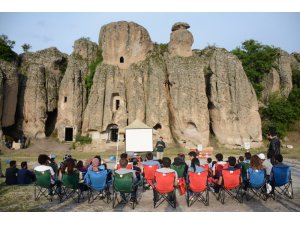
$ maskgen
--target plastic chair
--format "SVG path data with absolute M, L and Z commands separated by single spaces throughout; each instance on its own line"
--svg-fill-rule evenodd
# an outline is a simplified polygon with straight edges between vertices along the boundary
M 273 198 L 275 201 L 276 197 L 277 199 L 281 197 L 288 199 L 293 199 L 293 191 L 291 175 L 291 170 L 290 166 L 280 166 L 282 167 L 273 166 L 271 173 L 272 175 L 270 182 L 271 185 L 273 190 L 272 191 Z
M 217 164 L 216 162 L 215 167 L 215 178 L 217 178 L 218 179 L 220 175 L 222 170 L 225 169 L 227 169 L 229 167 L 228 163 L 224 164 Z
M 247 190 L 245 194 L 246 194 L 246 200 L 248 201 L 254 197 L 255 196 L 265 201 L 267 200 L 266 185 L 266 174 L 265 170 L 254 170 L 251 168 L 248 169 L 248 174 L 249 178 L 247 182 L 245 183 Z
M 153 197 L 154 203 L 154 208 L 156 208 L 165 201 L 166 201 L 174 208 L 176 208 L 176 188 L 174 187 L 175 177 L 175 172 L 167 173 L 157 172 L 156 170 L 155 175 L 155 182 L 156 182 L 155 186 L 153 190 L 154 198 Z
M 220 187 L 219 194 L 217 199 L 221 201 L 222 204 L 226 203 L 225 202 L 225 197 L 226 193 L 230 196 L 236 200 L 240 203 L 244 202 L 243 201 L 243 197 L 242 188 L 240 177 L 241 174 L 240 169 L 234 170 L 229 170 L 224 169 L 222 172 L 223 181 L 221 186 Z
M 35 187 L 34 191 L 35 201 L 39 200 L 42 196 L 46 197 L 49 201 L 52 201 L 53 199 L 53 190 L 55 189 L 53 185 L 51 183 L 51 175 L 50 170 L 45 170 L 47 171 L 34 171 L 36 176 Z
M 190 171 L 189 173 L 188 171 L 188 179 L 189 183 L 187 187 L 186 195 L 186 199 L 188 207 L 192 206 L 196 201 L 203 202 L 205 206 L 209 206 L 209 196 L 207 180 L 208 175 L 208 171 L 204 171 L 200 173 L 195 173 Z
M 85 182 L 88 187 L 88 203 L 90 203 L 97 199 L 98 198 L 101 200 L 106 201 L 106 203 L 109 203 L 111 199 L 111 197 L 110 193 L 108 189 L 107 180 L 107 174 L 108 174 L 107 170 L 102 170 L 102 171 L 95 172 L 97 171 L 88 171 L 85 176 L 84 178 Z
M 154 188 L 154 184 L 153 183 L 155 175 L 156 170 L 159 168 L 158 165 L 143 165 L 143 190 L 144 192 L 146 188 L 145 185 L 147 183 L 153 188 Z
M 80 198 L 84 198 L 82 192 L 82 191 L 79 186 L 79 172 L 77 171 L 72 172 L 74 173 L 68 174 L 63 174 L 62 177 L 62 184 L 61 189 L 62 191 L 60 195 L 60 202 L 62 202 L 64 200 L 71 198 L 79 203 L 80 199 Z M 73 196 L 76 195 L 75 197 Z
M 119 201 L 118 197 L 118 193 L 123 194 L 124 194 L 125 198 L 124 200 L 128 203 L 127 199 L 128 199 L 132 192 L 134 192 L 134 182 L 133 173 L 129 172 L 131 173 L 121 174 L 116 173 L 114 174 L 113 185 L 113 196 L 112 200 L 113 204 L 112 205 L 114 209 L 121 201 Z M 137 203 L 137 201 L 132 201 L 131 204 L 132 209 L 134 209 Z

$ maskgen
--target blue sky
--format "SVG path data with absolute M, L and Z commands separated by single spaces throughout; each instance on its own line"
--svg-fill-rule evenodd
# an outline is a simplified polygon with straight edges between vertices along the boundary
M 180 21 L 189 23 L 191 27 L 190 30 L 194 37 L 193 49 L 202 49 L 209 45 L 214 45 L 225 48 L 229 51 L 240 45 L 245 40 L 250 39 L 254 39 L 264 44 L 273 45 L 289 52 L 300 52 L 300 31 L 299 27 L 300 17 L 300 13 L 231 13 L 227 12 L 221 13 L 193 13 L 189 12 L 185 13 L 107 13 L 44 13 L 2 13 L 0 15 L 0 34 L 7 34 L 11 40 L 15 40 L 16 44 L 14 50 L 18 53 L 22 52 L 21 45 L 25 43 L 32 45 L 32 51 L 36 51 L 55 46 L 61 51 L 70 54 L 73 49 L 72 47 L 75 40 L 81 37 L 90 37 L 91 40 L 98 43 L 99 33 L 101 26 L 111 22 L 123 20 L 128 21 L 133 21 L 141 25 L 147 29 L 153 42 L 164 43 L 168 43 L 172 25 L 176 22 Z

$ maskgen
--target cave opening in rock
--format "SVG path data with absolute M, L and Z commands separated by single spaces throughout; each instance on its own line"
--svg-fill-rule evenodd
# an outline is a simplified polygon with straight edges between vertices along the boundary
M 54 111 L 48 112 L 47 113 L 47 119 L 45 123 L 45 135 L 48 137 L 54 132 L 57 119 L 57 109 L 52 110 Z
M 122 57 L 124 56 L 120 57 L 120 63 L 124 63 L 124 57 Z
M 118 99 L 116 99 L 116 104 L 115 102 L 116 107 L 115 110 L 118 110 L 120 106 L 120 100 Z
M 73 128 L 71 127 L 65 127 L 65 141 L 73 141 Z
M 162 129 L 162 127 L 160 123 L 157 123 L 153 128 L 153 129 L 158 130 L 158 129 Z
M 117 142 L 118 138 L 118 132 L 119 130 L 118 125 L 114 124 L 110 124 L 107 128 L 108 138 L 108 140 L 113 142 Z

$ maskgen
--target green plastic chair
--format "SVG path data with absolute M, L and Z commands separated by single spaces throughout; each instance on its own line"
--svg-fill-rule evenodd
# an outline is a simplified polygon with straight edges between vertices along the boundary
M 36 201 L 42 197 L 42 196 L 46 197 L 49 201 L 52 201 L 52 194 L 53 188 L 51 185 L 51 175 L 50 170 L 45 170 L 47 171 L 35 171 L 36 180 L 35 184 L 35 188 L 34 192 L 35 200 Z
M 79 187 L 79 172 L 77 171 L 75 171 L 70 174 L 66 174 L 66 173 L 62 175 L 62 191 L 60 195 L 60 202 L 64 201 L 63 200 L 71 198 L 75 200 L 79 203 L 81 196 L 83 199 L 83 195 L 82 192 Z M 74 195 L 78 195 L 76 196 L 74 198 Z
M 119 199 L 118 198 L 118 192 L 120 193 L 124 193 L 127 199 L 134 190 L 134 182 L 133 173 L 121 174 L 116 173 L 114 174 L 113 185 L 113 208 L 115 208 L 117 204 L 116 203 L 116 202 L 120 203 Z M 136 202 L 132 202 L 132 209 L 134 209 L 137 203 Z
M 185 169 L 185 165 L 175 166 L 177 165 L 171 165 L 171 169 L 175 170 L 177 172 L 178 178 L 183 178 L 184 176 Z

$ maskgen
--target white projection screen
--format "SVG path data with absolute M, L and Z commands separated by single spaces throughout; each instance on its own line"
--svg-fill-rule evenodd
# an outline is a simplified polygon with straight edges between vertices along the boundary
M 125 129 L 126 139 L 126 143 L 125 141 L 126 147 L 126 152 L 138 152 L 153 151 L 152 130 L 153 129 Z

